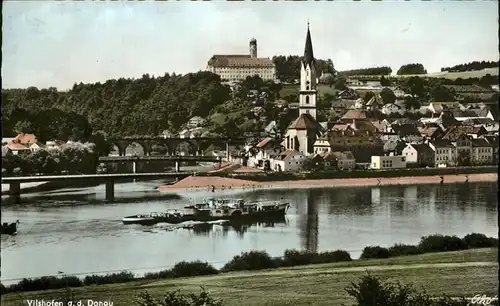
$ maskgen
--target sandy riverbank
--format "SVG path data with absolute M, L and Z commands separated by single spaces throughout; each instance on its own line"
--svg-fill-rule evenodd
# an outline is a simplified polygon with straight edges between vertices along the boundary
M 379 178 L 352 178 L 330 179 L 282 181 L 257 182 L 253 181 L 229 178 L 217 177 L 190 176 L 172 185 L 158 187 L 158 190 L 163 192 L 180 191 L 210 190 L 212 185 L 217 189 L 276 189 L 291 188 L 295 189 L 302 188 L 346 187 L 349 186 L 370 186 L 428 184 L 441 183 L 440 176 L 393 177 Z M 466 182 L 468 177 L 468 182 L 497 182 L 497 173 L 484 173 L 482 174 L 473 174 L 443 175 L 443 183 L 461 183 Z

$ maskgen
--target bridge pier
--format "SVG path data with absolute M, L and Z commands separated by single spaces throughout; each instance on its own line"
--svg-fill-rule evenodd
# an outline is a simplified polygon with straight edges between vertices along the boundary
M 136 161 L 133 161 L 132 164 L 132 171 L 135 175 L 136 171 Z
M 19 204 L 20 202 L 21 191 L 20 184 L 19 182 L 11 182 L 9 185 L 9 193 L 10 195 L 14 200 L 16 204 Z
M 226 142 L 226 161 L 228 162 L 230 161 L 230 157 L 229 144 L 230 143 Z
M 180 172 L 180 162 L 179 161 L 175 161 L 175 172 Z
M 113 202 L 114 200 L 114 180 L 110 180 L 112 179 L 106 181 L 105 192 L 105 197 L 106 201 Z

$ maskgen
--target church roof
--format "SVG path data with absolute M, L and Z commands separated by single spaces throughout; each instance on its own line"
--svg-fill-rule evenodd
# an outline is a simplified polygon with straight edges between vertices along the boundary
M 314 61 L 314 58 L 312 44 L 311 36 L 309 28 L 309 24 L 308 26 L 306 38 L 306 41 L 305 46 L 303 63 L 307 65 L 307 64 L 311 65 Z
M 322 130 L 322 128 L 320 124 L 309 114 L 301 114 L 289 127 L 289 129 L 306 130 L 318 130 L 318 131 Z

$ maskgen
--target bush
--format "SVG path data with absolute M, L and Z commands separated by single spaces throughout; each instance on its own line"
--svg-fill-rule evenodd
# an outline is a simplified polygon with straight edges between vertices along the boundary
M 120 273 L 115 273 L 104 275 L 94 275 L 86 276 L 84 279 L 83 283 L 86 285 L 90 285 L 94 284 L 98 285 L 100 284 L 104 284 L 123 283 L 133 281 L 135 278 L 133 274 L 130 272 L 124 271 Z
M 58 289 L 66 287 L 79 287 L 83 285 L 82 281 L 78 278 L 74 276 L 59 277 L 51 276 L 39 277 L 41 278 L 29 279 L 25 278 L 18 283 L 5 288 L 5 292 L 35 291 L 42 290 L 54 289 Z
M 277 261 L 273 259 L 270 255 L 263 251 L 251 251 L 249 252 L 244 252 L 240 255 L 235 256 L 232 260 L 225 264 L 221 270 L 221 271 L 226 272 L 230 271 L 253 270 L 259 270 L 266 269 L 275 268 L 279 266 Z
M 437 235 L 431 235 L 422 237 L 420 242 L 418 246 L 424 254 L 425 253 L 439 252 L 454 251 L 463 250 L 467 249 L 466 243 L 456 236 L 447 236 L 441 235 L 435 234 Z
M 325 252 L 319 253 L 317 257 L 316 263 L 328 263 L 335 262 L 348 261 L 352 261 L 352 259 L 350 255 L 347 251 L 343 250 L 335 250 L 337 251 Z
M 353 283 L 345 289 L 349 295 L 355 299 L 358 306 L 421 306 L 467 306 L 469 302 L 465 299 L 456 300 L 446 297 L 433 298 L 424 292 L 422 293 L 416 291 L 411 284 L 403 285 L 398 282 L 394 283 L 386 282 L 382 282 L 380 278 L 368 274 L 362 277 L 358 283 Z
M 360 259 L 384 258 L 389 258 L 391 255 L 388 249 L 383 247 L 375 246 L 370 246 L 364 248 L 360 257 Z
M 173 276 L 171 268 L 166 270 L 163 270 L 158 272 L 154 272 L 146 273 L 144 276 L 145 279 L 157 279 L 172 278 Z
M 211 265 L 206 262 L 197 261 L 189 262 L 183 261 L 178 263 L 172 268 L 171 272 L 173 277 L 187 277 L 191 276 L 210 275 L 217 274 L 218 270 Z
M 390 254 L 390 257 L 402 256 L 413 255 L 422 254 L 422 252 L 419 248 L 418 246 L 412 245 L 398 244 L 396 244 L 391 247 L 388 250 Z
M 156 299 L 151 296 L 147 291 L 139 294 L 135 303 L 140 306 L 223 306 L 223 301 L 212 298 L 202 287 L 202 292 L 198 295 L 194 293 L 186 294 L 181 294 L 179 290 L 167 292 L 167 294 L 161 299 Z
M 498 246 L 498 239 L 496 238 L 492 238 L 485 236 L 487 235 L 477 233 L 473 233 L 465 236 L 462 240 L 467 247 L 470 248 L 479 248 L 494 247 Z
M 343 250 L 339 250 L 331 252 L 327 252 L 317 253 L 307 251 L 287 250 L 284 253 L 283 259 L 281 265 L 285 267 L 303 265 L 312 264 L 329 263 L 343 261 L 350 261 L 352 260 L 349 253 Z

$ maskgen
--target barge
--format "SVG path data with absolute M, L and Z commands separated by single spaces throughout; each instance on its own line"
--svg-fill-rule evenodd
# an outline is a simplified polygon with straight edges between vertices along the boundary
M 9 224 L 6 222 L 0 225 L 0 233 L 2 234 L 13 235 L 17 234 L 17 225 L 20 223 L 18 219 L 17 221 Z
M 165 212 L 154 212 L 149 214 L 129 216 L 122 219 L 123 224 L 130 224 L 153 225 L 159 223 L 164 223 L 177 224 L 188 221 L 197 221 L 206 222 L 220 220 L 240 221 L 247 220 L 264 220 L 275 217 L 284 217 L 290 206 L 289 202 L 284 200 L 276 201 L 254 202 L 246 202 L 243 200 L 213 199 L 209 199 L 199 204 L 190 205 L 178 210 L 169 210 Z

